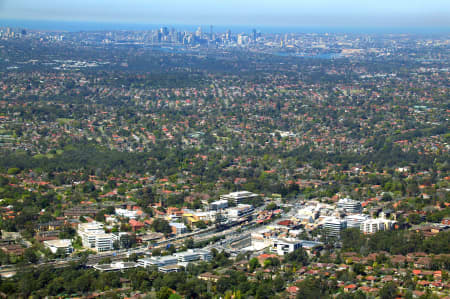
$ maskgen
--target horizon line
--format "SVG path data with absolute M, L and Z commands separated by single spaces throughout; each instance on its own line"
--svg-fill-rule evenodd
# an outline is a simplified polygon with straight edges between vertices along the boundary
M 82 25 L 105 25 L 109 26 L 114 25 L 131 27 L 136 26 L 140 27 L 145 26 L 153 27 L 168 26 L 173 28 L 182 27 L 207 27 L 211 26 L 222 29 L 226 28 L 265 29 L 289 29 L 293 30 L 298 29 L 313 29 L 323 31 L 324 29 L 331 30 L 329 33 L 339 33 L 339 29 L 345 32 L 358 33 L 359 28 L 361 33 L 367 33 L 366 30 L 389 34 L 389 33 L 404 34 L 410 33 L 417 34 L 417 32 L 401 32 L 402 30 L 423 31 L 430 30 L 429 34 L 434 34 L 438 33 L 445 34 L 450 34 L 450 26 L 439 26 L 423 25 L 419 26 L 401 25 L 318 25 L 308 24 L 298 25 L 270 24 L 212 24 L 202 23 L 194 24 L 172 23 L 149 23 L 143 22 L 98 20 L 94 21 L 88 20 L 72 20 L 40 19 L 0 19 L 0 27 L 13 27 L 22 29 L 52 31 L 68 31 L 73 32 L 74 28 L 72 30 L 36 28 L 36 26 L 29 26 L 33 23 L 61 24 Z M 80 28 L 79 31 L 101 31 L 105 30 L 112 31 L 116 30 L 121 31 L 125 30 L 144 31 L 147 29 L 124 29 L 98 28 L 92 29 Z M 7 23 L 25 23 L 20 27 L 16 27 L 21 24 L 13 24 L 7 25 Z M 419 32 L 423 34 L 428 32 Z M 392 30 L 395 32 L 388 32 Z

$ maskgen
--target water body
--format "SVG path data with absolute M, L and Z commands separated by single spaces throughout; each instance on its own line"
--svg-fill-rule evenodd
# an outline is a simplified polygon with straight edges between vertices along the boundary
M 173 27 L 179 30 L 195 31 L 200 25 L 206 31 L 209 31 L 209 25 L 205 24 L 199 25 L 168 24 L 144 24 L 122 23 L 93 22 L 61 21 L 27 20 L 12 20 L 4 19 L 0 21 L 0 27 L 9 27 L 33 30 L 79 32 L 80 31 L 101 31 L 124 30 L 136 31 L 143 30 L 151 30 L 163 27 Z M 403 33 L 418 34 L 446 34 L 450 33 L 450 27 L 394 27 L 390 28 L 386 27 L 316 27 L 307 26 L 299 27 L 255 26 L 225 26 L 221 25 L 215 26 L 214 24 L 214 32 L 225 32 L 229 29 L 233 33 L 251 33 L 253 29 L 265 33 L 278 33 L 282 34 L 287 33 L 351 33 L 374 34 L 392 33 L 397 34 Z
M 277 56 L 292 57 L 312 58 L 323 59 L 333 59 L 342 58 L 343 56 L 339 53 L 327 53 L 319 54 L 315 55 L 306 53 L 296 53 L 278 52 L 272 53 Z

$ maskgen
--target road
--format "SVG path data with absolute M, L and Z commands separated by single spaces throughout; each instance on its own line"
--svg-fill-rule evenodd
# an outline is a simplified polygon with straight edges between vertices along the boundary
M 244 222 L 237 222 L 235 226 L 225 230 L 219 231 L 215 228 L 209 228 L 188 233 L 177 236 L 155 243 L 152 248 L 163 248 L 169 244 L 181 245 L 186 239 L 191 238 L 196 242 L 208 240 L 214 237 L 221 237 L 226 236 L 225 239 L 209 245 L 204 248 L 208 250 L 214 248 L 221 250 L 229 250 L 229 244 L 249 238 L 252 232 L 260 228 L 255 228 L 245 229 L 253 226 L 256 224 L 256 220 Z M 128 257 L 132 254 L 142 255 L 149 252 L 149 246 L 141 246 L 129 249 L 123 249 L 105 252 L 101 252 L 94 254 L 90 254 L 87 258 L 86 266 L 90 266 L 94 265 L 104 258 L 109 258 L 112 260 L 121 260 Z M 48 265 L 58 268 L 67 266 L 74 262 L 78 262 L 82 259 L 79 257 L 68 257 L 66 258 L 40 262 L 36 265 L 30 265 L 25 267 L 38 267 Z M 6 265 L 0 269 L 0 274 L 12 272 L 16 272 L 16 269 L 14 265 Z M 264 208 L 264 206 L 255 209 L 251 215 L 253 216 Z M 237 230 L 245 230 L 244 234 Z

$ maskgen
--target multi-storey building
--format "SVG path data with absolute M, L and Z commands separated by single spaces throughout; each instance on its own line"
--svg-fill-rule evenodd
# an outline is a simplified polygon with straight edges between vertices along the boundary
M 327 236 L 338 237 L 340 236 L 340 232 L 347 227 L 347 222 L 344 220 L 339 218 L 333 217 L 326 217 L 323 222 L 323 226 L 325 230 L 325 232 Z
M 365 234 L 371 234 L 375 233 L 379 231 L 389 230 L 393 228 L 395 223 L 395 221 L 389 220 L 383 218 L 380 218 L 376 219 L 369 219 L 360 224 L 360 230 Z
M 347 227 L 350 228 L 360 228 L 361 223 L 362 223 L 370 218 L 369 217 L 368 215 L 360 214 L 356 214 L 354 215 L 350 215 L 344 218 L 347 222 Z
M 343 198 L 345 199 L 340 199 L 337 204 L 337 206 L 339 209 L 343 209 L 345 211 L 349 213 L 360 213 L 362 209 L 361 203 L 357 201 L 353 200 L 349 198 Z
M 88 248 L 93 249 L 99 252 L 108 251 L 113 249 L 113 243 L 116 237 L 112 234 L 105 234 L 104 228 L 103 224 L 94 221 L 89 223 L 83 223 L 78 226 L 78 233 L 82 240 L 83 246 Z

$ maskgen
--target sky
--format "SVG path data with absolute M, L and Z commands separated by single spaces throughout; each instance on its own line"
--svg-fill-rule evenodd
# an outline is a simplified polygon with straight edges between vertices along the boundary
M 290 26 L 321 26 L 390 27 L 450 27 L 450 0 L 444 0 L 166 0 L 162 1 L 156 0 L 0 0 L 0 19 L 60 21 L 106 22 L 146 24 L 177 24 L 194 25 L 198 24 L 227 25 Z

